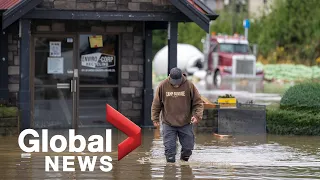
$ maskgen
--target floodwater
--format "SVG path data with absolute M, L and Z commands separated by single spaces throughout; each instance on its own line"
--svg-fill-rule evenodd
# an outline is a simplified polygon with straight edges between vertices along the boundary
M 55 153 L 51 152 L 47 153 L 39 153 L 23 154 L 18 145 L 18 137 L 0 137 L 0 179 L 24 179 L 117 179 L 121 180 L 156 179 L 183 179 L 187 180 L 198 179 L 294 179 L 318 179 L 320 176 L 320 137 L 284 136 L 267 135 L 247 136 L 234 135 L 232 138 L 220 139 L 211 134 L 207 134 L 196 132 L 196 144 L 194 152 L 189 162 L 180 162 L 179 160 L 174 164 L 167 164 L 163 153 L 164 151 L 160 130 L 148 129 L 143 129 L 142 145 L 120 161 L 117 161 L 117 144 L 124 140 L 126 137 L 123 133 L 113 130 L 112 139 L 112 153 L 97 154 L 88 152 L 82 153 Z M 60 172 L 45 172 L 45 156 L 64 156 L 62 155 L 77 156 L 98 156 L 97 162 L 93 172 L 82 172 L 77 164 L 75 167 L 75 172 L 62 172 L 62 159 L 60 159 Z M 99 169 L 100 164 L 98 159 L 103 155 L 113 157 L 113 170 L 109 172 L 104 172 Z M 105 129 L 92 129 L 80 129 L 78 132 L 86 137 L 93 134 L 101 134 L 104 138 Z M 54 134 L 60 134 L 67 135 L 67 131 L 63 130 L 49 130 L 49 138 Z M 179 152 L 180 146 L 177 147 Z

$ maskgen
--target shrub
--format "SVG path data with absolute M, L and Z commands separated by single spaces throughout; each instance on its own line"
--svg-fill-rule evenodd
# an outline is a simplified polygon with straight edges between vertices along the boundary
M 1 107 L 0 105 L 0 118 L 15 117 L 17 116 L 17 111 L 18 111 L 16 107 L 7 107 L 3 106 Z
M 320 135 L 320 113 L 307 111 L 308 112 L 294 111 L 290 110 L 272 109 L 268 109 L 267 112 L 267 125 L 268 133 L 274 134 L 285 135 L 283 134 L 290 135 Z
M 318 83 L 307 82 L 305 83 L 298 84 L 289 88 L 284 94 L 280 102 L 280 108 L 284 110 L 296 110 L 300 111 L 301 110 L 305 110 L 318 111 L 320 107 L 320 84 Z
M 301 135 L 320 135 L 320 114 L 319 110 L 320 106 L 320 83 L 305 82 L 291 87 L 285 92 L 280 102 L 280 109 L 267 109 L 267 128 L 269 133 L 284 135 L 282 134 Z

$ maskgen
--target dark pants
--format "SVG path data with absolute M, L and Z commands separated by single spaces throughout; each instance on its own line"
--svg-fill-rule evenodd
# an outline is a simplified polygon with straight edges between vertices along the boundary
M 163 124 L 163 128 L 162 133 L 163 137 L 163 141 L 165 148 L 165 155 L 168 159 L 168 157 L 174 158 L 176 154 L 177 145 L 176 142 L 179 137 L 179 141 L 182 147 L 181 150 L 181 158 L 187 158 L 187 159 L 191 156 L 193 148 L 194 148 L 194 143 L 195 137 L 194 139 L 193 125 L 191 124 L 186 125 L 182 127 L 173 127 L 166 124 Z

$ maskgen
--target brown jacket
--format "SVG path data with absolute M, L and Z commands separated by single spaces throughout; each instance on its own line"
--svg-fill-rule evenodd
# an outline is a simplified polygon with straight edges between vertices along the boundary
M 156 91 L 154 99 L 152 105 L 152 118 L 151 116 L 152 121 L 160 121 L 160 112 L 162 112 L 162 122 L 171 126 L 180 127 L 185 125 L 190 124 L 192 116 L 195 116 L 198 120 L 198 121 L 202 120 L 204 106 L 200 95 L 193 83 L 188 80 L 184 74 L 183 78 L 183 82 L 180 87 L 176 88 L 172 86 L 169 82 L 169 77 L 160 83 Z

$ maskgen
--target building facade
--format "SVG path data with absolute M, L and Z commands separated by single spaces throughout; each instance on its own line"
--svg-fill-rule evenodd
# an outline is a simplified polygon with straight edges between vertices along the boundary
M 1 55 L 0 70 L 1 75 L 0 94 L 0 100 L 16 102 L 20 112 L 20 129 L 33 128 L 69 128 L 110 126 L 106 121 L 105 108 L 107 103 L 140 126 L 152 126 L 150 118 L 153 95 L 152 82 L 152 30 L 159 29 L 168 29 L 169 60 L 168 68 L 176 67 L 177 61 L 177 30 L 179 22 L 194 22 L 207 32 L 209 31 L 209 22 L 219 17 L 202 3 L 197 1 L 173 0 L 36 0 L 0 0 L 1 18 Z
M 249 14 L 251 18 L 258 18 L 262 16 L 264 14 L 266 15 L 270 13 L 271 12 L 271 8 L 275 1 L 273 0 L 249 0 L 248 4 L 248 8 Z
M 213 11 L 223 10 L 222 9 L 224 8 L 225 0 L 202 0 L 203 3 L 209 8 Z
M 273 0 L 202 0 L 203 3 L 209 8 L 213 11 L 217 11 L 226 9 L 229 6 L 233 4 L 231 3 L 240 4 L 244 6 L 247 6 L 246 10 L 248 13 L 250 18 L 258 18 L 262 16 L 263 14 L 267 14 L 266 15 L 271 12 L 271 8 L 275 1 Z

